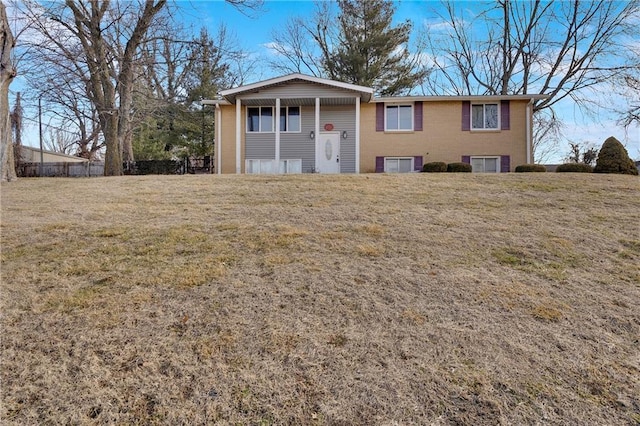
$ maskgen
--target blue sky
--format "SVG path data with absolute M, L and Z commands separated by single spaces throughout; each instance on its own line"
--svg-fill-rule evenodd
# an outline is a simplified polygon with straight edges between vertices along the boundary
M 294 0 L 265 1 L 264 8 L 250 17 L 243 14 L 223 0 L 177 0 L 175 4 L 178 8 L 178 18 L 187 25 L 191 25 L 195 35 L 203 25 L 209 30 L 209 34 L 215 34 L 220 24 L 224 23 L 232 36 L 237 39 L 240 46 L 257 60 L 258 66 L 253 76 L 248 77 L 250 83 L 278 75 L 266 63 L 272 53 L 267 46 L 272 40 L 272 33 L 283 26 L 291 16 L 311 16 L 315 8 L 314 1 Z M 603 141 L 610 136 L 614 136 L 624 144 L 632 158 L 640 160 L 640 128 L 636 126 L 626 129 L 616 124 L 614 117 L 602 112 L 595 115 L 586 115 L 568 98 L 556 107 L 556 111 L 565 123 L 564 134 L 565 138 L 556 155 L 548 158 L 548 162 L 560 162 L 569 152 L 567 141 L 591 144 L 599 148 Z M 429 25 L 433 28 L 437 27 L 439 22 L 436 13 L 440 5 L 439 1 L 414 1 L 402 0 L 397 2 L 395 21 L 400 22 L 408 19 L 413 22 L 414 32 Z M 477 8 L 477 2 L 457 2 L 456 8 L 465 9 L 471 16 Z M 11 87 L 12 93 L 19 89 L 21 75 Z M 37 137 L 28 139 L 27 144 L 33 139 L 37 141 Z M 25 133 L 29 134 L 34 129 L 28 129 Z
M 202 26 L 207 27 L 212 35 L 221 22 L 234 34 L 243 48 L 259 58 L 264 65 L 257 70 L 254 81 L 272 77 L 276 75 L 265 63 L 271 53 L 266 46 L 272 41 L 271 35 L 273 31 L 283 26 L 290 17 L 310 15 L 314 12 L 314 1 L 294 0 L 266 1 L 264 9 L 252 18 L 244 15 L 222 0 L 192 1 L 178 1 L 177 5 L 181 8 L 185 20 L 190 22 L 196 29 Z M 558 162 L 568 153 L 568 141 L 589 144 L 599 147 L 606 138 L 614 136 L 624 143 L 631 157 L 640 159 L 640 130 L 637 126 L 626 129 L 616 124 L 615 118 L 601 111 L 595 115 L 585 114 L 569 99 L 556 106 L 556 110 L 565 122 L 565 140 L 558 153 L 548 160 Z M 413 22 L 414 32 L 427 24 L 438 24 L 436 16 L 440 3 L 436 1 L 412 1 L 402 0 L 397 2 L 395 20 L 399 22 L 408 19 Z M 466 9 L 473 14 L 474 2 L 458 2 L 457 7 Z

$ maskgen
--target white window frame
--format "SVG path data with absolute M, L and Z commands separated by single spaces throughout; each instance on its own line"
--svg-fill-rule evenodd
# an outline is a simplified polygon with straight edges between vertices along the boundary
M 387 173 L 410 173 L 414 171 L 415 158 L 413 157 L 384 157 L 384 172 Z M 400 171 L 400 160 L 410 160 L 410 165 L 411 163 L 410 170 L 406 172 L 404 172 Z M 397 166 L 398 171 L 396 172 L 390 172 L 388 169 L 387 165 L 387 161 L 398 161 L 398 168 Z
M 302 173 L 302 159 L 281 159 L 279 162 L 279 166 L 276 170 L 276 159 L 245 159 L 245 174 L 295 174 Z
M 281 174 L 298 174 L 302 173 L 302 159 L 280 159 L 279 172 Z
M 280 129 L 281 133 L 301 133 L 302 123 L 302 106 L 291 105 L 293 106 L 280 106 L 281 112 L 284 108 L 285 112 L 284 116 L 285 118 L 285 122 L 286 130 Z M 298 108 L 299 126 L 298 130 L 289 130 L 290 127 L 289 122 L 289 108 Z M 282 113 L 279 117 L 283 117 Z
M 470 159 L 470 163 L 472 167 L 472 172 L 475 173 L 501 173 L 501 157 L 499 156 L 471 156 Z M 489 172 L 485 171 L 486 167 L 485 166 L 485 161 L 483 161 L 483 169 L 482 171 L 476 170 L 473 168 L 473 163 L 474 159 L 480 159 L 484 160 L 491 159 L 495 159 L 496 161 L 496 171 L 494 172 Z
M 470 129 L 473 131 L 499 131 L 501 128 L 501 117 L 500 102 L 488 102 L 486 103 L 472 103 L 470 109 Z M 492 105 L 496 106 L 497 124 L 495 128 L 484 127 L 486 123 L 486 105 Z M 483 106 L 483 115 L 482 119 L 483 127 L 474 127 L 473 118 L 473 110 L 474 106 Z
M 275 133 L 275 107 L 271 106 L 247 106 L 246 111 L 246 132 L 251 134 L 260 133 Z M 249 129 L 249 114 L 248 109 L 255 109 L 256 107 L 259 111 L 259 118 L 258 122 L 259 130 L 257 131 Z M 271 109 L 272 114 L 271 117 L 271 130 L 267 131 L 262 130 L 262 109 Z
M 414 103 L 384 103 L 384 125 L 385 131 L 394 132 L 409 132 L 414 131 L 415 126 L 414 121 Z M 401 107 L 406 107 L 410 107 L 411 127 L 406 129 L 402 128 L 394 129 L 390 129 L 388 126 L 388 112 L 389 108 L 397 108 L 399 113 Z M 398 113 L 398 128 L 400 125 L 400 116 Z

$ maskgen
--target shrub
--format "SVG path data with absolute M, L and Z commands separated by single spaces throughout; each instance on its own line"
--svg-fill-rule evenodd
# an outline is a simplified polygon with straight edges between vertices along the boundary
M 459 162 L 455 163 L 451 163 L 447 165 L 447 172 L 452 172 L 454 173 L 459 172 L 463 172 L 468 173 L 472 172 L 472 168 L 471 164 L 470 164 Z
M 519 165 L 515 168 L 515 172 L 517 173 L 534 172 L 546 172 L 546 169 L 544 165 L 538 164 L 522 164 L 524 165 Z
M 446 172 L 447 170 L 447 164 L 443 162 L 430 162 L 425 164 L 424 163 L 422 171 L 425 172 Z
M 556 172 L 564 172 L 585 173 L 589 173 L 593 172 L 593 167 L 589 165 L 582 163 L 567 163 L 559 165 L 556 169 Z
M 623 145 L 614 137 L 609 137 L 603 144 L 599 153 L 594 171 L 596 173 L 612 173 L 638 175 L 638 170 L 633 162 L 629 157 L 627 152 Z

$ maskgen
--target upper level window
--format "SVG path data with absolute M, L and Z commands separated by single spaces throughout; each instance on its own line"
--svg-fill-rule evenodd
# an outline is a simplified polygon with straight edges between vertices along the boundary
M 300 107 L 296 106 L 289 106 L 287 107 L 281 107 L 280 112 L 280 131 L 285 132 L 300 132 L 301 130 Z
M 390 131 L 413 131 L 413 109 L 412 105 L 408 104 L 406 105 L 385 105 L 385 130 Z
M 273 107 L 247 107 L 247 132 L 274 132 Z
M 498 109 L 498 104 L 473 104 L 471 118 L 472 129 L 493 129 L 495 130 L 499 128 Z

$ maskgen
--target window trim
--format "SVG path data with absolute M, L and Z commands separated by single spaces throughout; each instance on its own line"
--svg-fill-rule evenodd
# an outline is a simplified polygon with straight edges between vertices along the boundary
M 413 102 L 410 103 L 397 102 L 393 103 L 384 103 L 384 132 L 413 132 L 415 129 L 415 122 L 414 124 L 415 114 L 414 109 L 415 107 Z M 402 106 L 410 106 L 411 128 L 409 129 L 388 129 L 388 107 L 397 107 L 399 112 Z M 398 127 L 400 124 L 400 117 L 398 114 Z
M 470 156 L 470 161 L 469 159 L 470 164 L 472 167 L 472 172 L 475 173 L 487 173 L 494 174 L 502 173 L 501 156 L 485 155 L 487 156 Z M 476 159 L 480 159 L 484 160 L 489 159 L 495 159 L 496 161 L 496 172 L 488 172 L 484 170 L 485 169 L 486 169 L 483 162 L 483 171 L 482 172 L 473 170 L 473 160 Z
M 470 103 L 469 112 L 469 127 L 470 131 L 477 131 L 481 132 L 486 131 L 493 132 L 501 130 L 501 102 L 486 102 L 484 103 Z M 483 127 L 486 122 L 485 118 L 486 116 L 486 105 L 496 105 L 497 123 L 495 128 L 491 128 L 481 127 L 483 128 L 474 127 L 473 118 L 473 106 L 483 106 Z
M 280 106 L 281 110 L 285 108 L 285 123 L 287 130 L 284 130 L 280 129 L 281 134 L 282 133 L 301 133 L 302 131 L 302 106 L 292 105 L 290 106 Z M 288 130 L 289 128 L 289 108 L 298 108 L 299 125 L 299 129 L 297 130 Z M 283 117 L 282 113 L 279 118 Z
M 275 107 L 271 106 L 247 106 L 246 111 L 246 133 L 256 134 L 259 133 L 275 133 Z M 249 129 L 249 114 L 248 110 L 256 108 L 260 111 L 258 117 L 259 117 L 258 124 L 260 129 L 257 131 Z M 271 109 L 272 114 L 271 117 L 271 126 L 272 130 L 268 131 L 262 131 L 262 109 Z
M 384 173 L 410 173 L 414 171 L 414 165 L 415 157 L 407 156 L 397 156 L 393 157 L 384 157 L 384 161 L 383 170 Z M 401 160 L 410 160 L 411 164 L 410 170 L 407 172 L 401 172 L 400 169 L 400 165 L 398 162 L 398 172 L 389 172 L 387 169 L 387 160 L 395 160 L 399 162 Z

